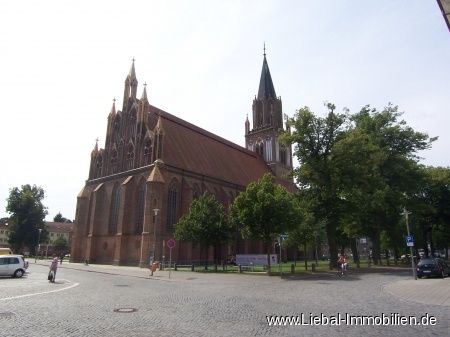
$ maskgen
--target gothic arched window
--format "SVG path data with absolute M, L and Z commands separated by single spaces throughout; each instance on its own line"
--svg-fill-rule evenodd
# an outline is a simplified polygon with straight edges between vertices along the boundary
M 103 164 L 103 160 L 101 155 L 99 155 L 97 159 L 96 165 L 96 169 L 95 172 L 96 170 L 95 178 L 97 178 L 101 176 L 102 168 Z
M 286 159 L 286 149 L 283 147 L 281 147 L 280 150 L 280 162 L 284 165 L 286 165 L 287 164 Z
M 177 217 L 178 203 L 178 196 L 177 185 L 176 181 L 173 181 L 170 186 L 168 191 L 167 208 L 167 217 L 166 228 L 167 232 L 173 232 L 175 223 L 176 223 Z
M 261 142 L 257 143 L 255 149 L 256 149 L 256 153 L 260 155 L 263 159 L 264 157 L 264 144 L 261 140 Z
M 130 142 L 127 149 L 127 158 L 126 156 L 127 164 L 127 169 L 131 169 L 133 168 L 134 156 L 134 147 L 131 142 Z
M 143 230 L 144 215 L 145 201 L 145 184 L 141 183 L 139 186 L 137 194 L 137 200 L 136 217 L 135 230 L 135 234 L 141 234 Z
M 149 164 L 151 163 L 152 151 L 152 144 L 151 139 L 147 138 L 145 141 L 144 146 L 144 164 Z
M 111 162 L 110 169 L 110 173 L 113 174 L 117 173 L 117 168 L 118 154 L 116 149 L 113 149 L 111 155 L 110 164 Z
M 112 196 L 110 219 L 108 230 L 109 235 L 110 234 L 116 234 L 117 232 L 117 228 L 119 212 L 121 197 L 120 185 L 116 185 L 113 189 Z
M 194 184 L 193 187 L 193 200 L 194 200 L 198 199 L 201 195 L 201 192 L 199 187 L 198 184 Z

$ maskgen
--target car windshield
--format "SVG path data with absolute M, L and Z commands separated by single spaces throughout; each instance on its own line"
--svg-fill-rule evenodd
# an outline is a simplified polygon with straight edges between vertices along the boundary
M 435 264 L 435 261 L 431 259 L 422 259 L 418 264 L 418 266 L 431 266 Z

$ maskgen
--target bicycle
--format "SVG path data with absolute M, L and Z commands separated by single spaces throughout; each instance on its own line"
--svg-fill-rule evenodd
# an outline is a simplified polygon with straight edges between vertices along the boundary
M 342 268 L 342 266 L 340 266 L 339 265 L 338 270 L 336 275 L 340 278 L 345 277 L 343 276 L 348 276 L 349 271 L 348 273 L 349 264 L 347 264 L 345 268 Z

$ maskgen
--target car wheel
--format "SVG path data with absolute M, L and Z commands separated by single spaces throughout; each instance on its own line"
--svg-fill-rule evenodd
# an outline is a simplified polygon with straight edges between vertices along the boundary
M 19 278 L 21 278 L 22 277 L 24 273 L 23 270 L 19 269 L 15 271 L 14 276 L 14 277 Z

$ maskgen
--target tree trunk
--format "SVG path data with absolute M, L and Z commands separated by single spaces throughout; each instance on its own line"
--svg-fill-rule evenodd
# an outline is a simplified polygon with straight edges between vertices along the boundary
M 304 253 L 305 263 L 304 261 L 305 265 L 305 270 L 308 270 L 307 251 L 307 245 L 305 242 L 304 247 Z
M 271 243 L 270 241 L 266 241 L 265 243 L 267 255 L 267 258 L 268 266 L 267 272 L 270 276 L 271 271 L 271 267 L 270 254 Z
M 326 231 L 329 249 L 329 269 L 331 270 L 335 268 L 337 268 L 338 250 L 336 240 L 336 227 L 334 223 L 329 221 L 326 225 Z
M 382 264 L 381 263 L 381 256 L 380 237 L 380 231 L 379 224 L 376 224 L 374 230 L 372 241 L 373 246 L 372 247 L 372 256 L 374 265 Z
M 353 261 L 357 267 L 358 268 L 360 267 L 359 252 L 358 254 L 356 239 L 350 239 L 351 245 L 351 249 L 353 257 Z

